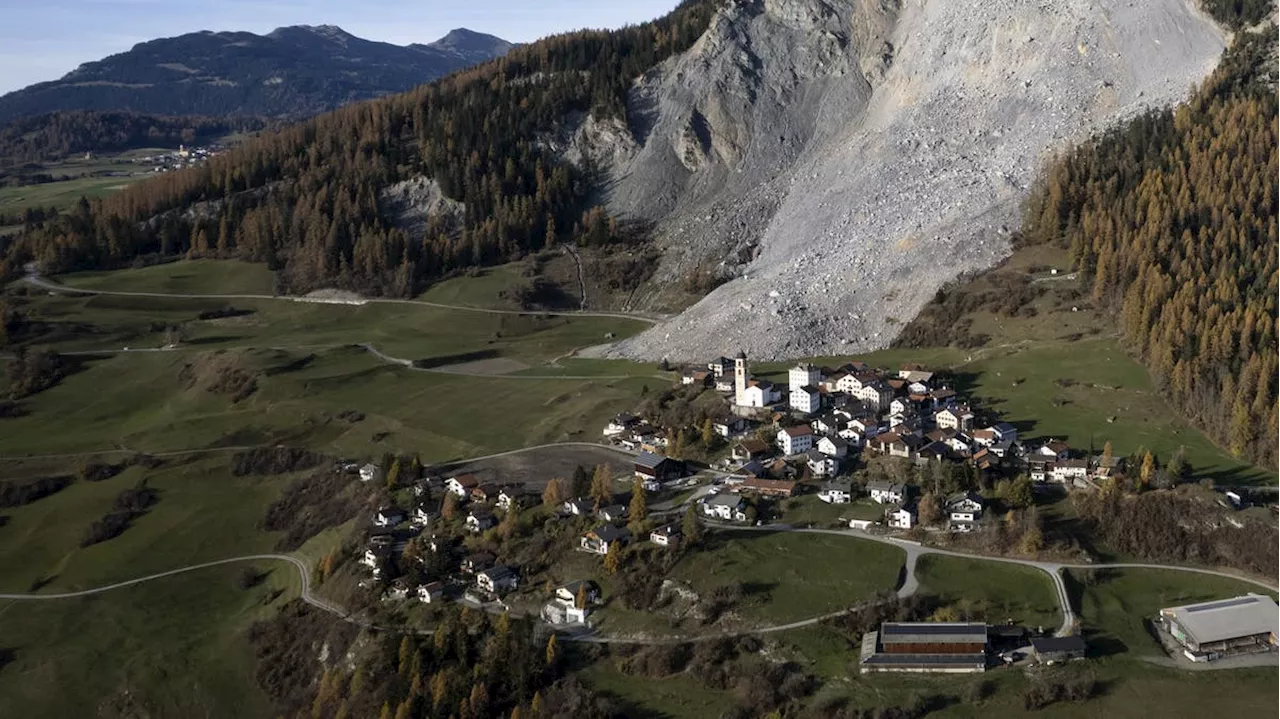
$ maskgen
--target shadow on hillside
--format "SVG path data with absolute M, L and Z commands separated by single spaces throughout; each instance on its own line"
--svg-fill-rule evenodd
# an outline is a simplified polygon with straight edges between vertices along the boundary
M 495 358 L 500 356 L 499 351 L 492 349 L 484 349 L 469 352 L 418 359 L 413 361 L 413 366 L 417 368 L 435 368 L 450 365 Z

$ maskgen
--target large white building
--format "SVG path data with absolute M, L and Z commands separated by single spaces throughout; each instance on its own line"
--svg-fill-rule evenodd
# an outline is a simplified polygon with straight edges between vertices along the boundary
M 821 373 L 820 369 L 812 365 L 802 363 L 790 369 L 788 374 L 789 380 L 789 389 L 793 392 L 798 389 L 806 386 L 815 387 L 821 382 Z
M 821 407 L 821 393 L 815 386 L 806 385 L 799 387 L 792 386 L 789 395 L 789 404 L 792 409 L 808 414 L 817 413 Z

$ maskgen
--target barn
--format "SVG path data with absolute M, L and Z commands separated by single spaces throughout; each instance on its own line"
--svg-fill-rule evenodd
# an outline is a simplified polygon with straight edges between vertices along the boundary
M 985 671 L 987 663 L 987 625 L 983 623 L 951 623 L 939 622 L 895 623 L 885 622 L 878 632 L 871 632 L 864 636 L 860 669 L 864 672 L 914 672 L 965 673 Z

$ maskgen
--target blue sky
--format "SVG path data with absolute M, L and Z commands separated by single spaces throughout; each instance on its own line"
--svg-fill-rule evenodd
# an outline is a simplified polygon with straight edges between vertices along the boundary
M 56 79 L 82 63 L 124 51 L 145 40 L 203 30 L 244 30 L 261 34 L 283 25 L 337 25 L 360 37 L 396 43 L 429 42 L 460 26 L 523 43 L 551 33 L 586 27 L 614 27 L 658 17 L 676 5 L 677 0 L 379 0 L 328 0 L 263 2 L 259 0 L 0 0 L 0 94 L 40 81 Z

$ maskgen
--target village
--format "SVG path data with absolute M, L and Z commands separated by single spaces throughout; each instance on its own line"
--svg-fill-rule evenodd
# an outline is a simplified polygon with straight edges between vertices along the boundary
M 636 412 L 620 412 L 602 429 L 603 440 L 629 459 L 629 473 L 604 464 L 535 486 L 463 472 L 447 476 L 414 466 L 399 483 L 404 502 L 384 504 L 374 513 L 358 563 L 367 573 L 359 585 L 378 594 L 383 604 L 438 606 L 449 601 L 488 611 L 536 614 L 553 632 L 592 633 L 595 613 L 605 602 L 599 577 L 617 574 L 625 550 L 634 562 L 641 546 L 654 566 L 669 566 L 708 529 L 758 526 L 788 517 L 778 503 L 810 495 L 823 505 L 838 508 L 860 502 L 877 507 L 872 515 L 837 520 L 848 531 L 886 537 L 979 533 L 999 520 L 988 519 L 988 490 L 1023 491 L 1059 485 L 1092 491 L 1123 478 L 1124 462 L 1109 451 L 1080 453 L 1058 440 L 1026 441 L 1015 428 L 961 395 L 944 376 L 912 363 L 891 371 L 855 362 L 831 369 L 803 363 L 788 369 L 786 387 L 753 377 L 744 354 L 681 371 L 678 385 Z M 991 662 L 1056 661 L 1083 657 L 1086 649 L 1082 638 L 1013 626 L 992 627 L 972 622 L 887 623 L 864 636 L 861 671 L 984 671 Z M 681 397 L 696 400 L 706 394 L 715 416 L 692 416 L 692 427 L 663 427 L 654 409 Z M 568 562 L 582 574 L 553 582 L 549 546 L 556 542 L 573 556 L 597 558 L 597 563 Z M 383 481 L 388 473 L 400 475 L 399 462 L 346 467 L 365 482 Z M 520 534 L 543 534 L 538 558 L 516 548 Z M 1252 650 L 1268 644 L 1250 635 L 1231 646 Z M 868 467 L 896 466 L 897 476 L 877 478 Z M 532 515 L 546 518 L 542 528 L 525 526 Z M 1170 608 L 1168 617 L 1185 616 L 1189 608 Z

